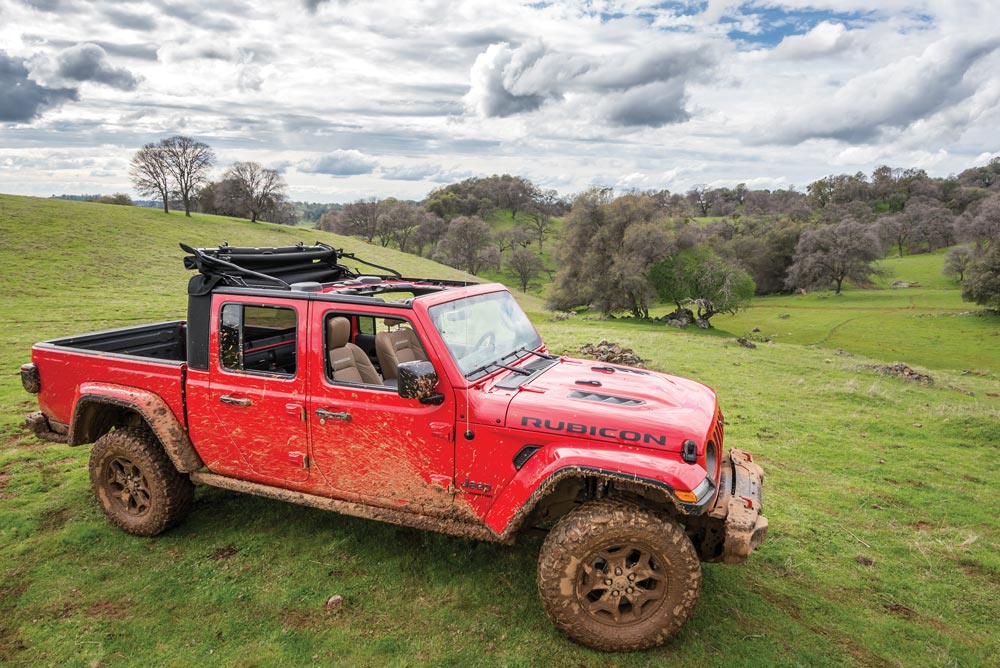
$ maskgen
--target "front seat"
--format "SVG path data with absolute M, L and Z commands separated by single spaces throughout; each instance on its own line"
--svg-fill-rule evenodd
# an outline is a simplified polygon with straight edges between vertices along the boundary
M 343 317 L 332 317 L 327 322 L 327 343 L 329 347 L 328 358 L 334 381 L 352 383 L 382 385 L 382 380 L 369 359 L 361 348 L 349 342 L 351 327 L 350 321 Z
M 376 353 L 382 373 L 387 380 L 397 379 L 397 368 L 400 363 L 415 361 L 424 361 L 428 359 L 414 331 L 408 327 L 400 327 L 377 333 L 375 343 Z M 384 324 L 389 327 L 396 327 L 404 324 L 404 321 L 396 319 L 385 319 Z

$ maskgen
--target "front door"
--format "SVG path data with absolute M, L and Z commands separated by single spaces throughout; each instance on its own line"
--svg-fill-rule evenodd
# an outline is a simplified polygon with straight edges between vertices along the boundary
M 455 398 L 442 374 L 437 390 L 444 397 L 439 404 L 426 404 L 399 397 L 392 381 L 385 383 L 380 372 L 389 367 L 384 359 L 370 362 L 370 357 L 355 342 L 363 343 L 386 327 L 383 318 L 397 319 L 392 326 L 414 328 L 413 322 L 394 311 L 390 314 L 364 309 L 341 311 L 316 301 L 311 317 L 309 402 L 308 415 L 315 465 L 335 495 L 348 499 L 369 502 L 419 513 L 439 512 L 450 507 L 453 499 Z M 346 359 L 349 364 L 368 367 L 356 373 L 343 365 Z M 342 321 L 330 323 L 335 318 L 347 319 L 349 327 Z
M 215 470 L 230 470 L 245 478 L 254 478 L 261 482 L 284 481 L 300 482 L 309 478 L 308 431 L 305 410 L 306 367 L 301 363 L 306 357 L 302 351 L 307 310 L 306 302 L 290 300 L 281 304 L 263 304 L 241 297 L 220 295 L 216 299 L 213 315 L 209 402 L 217 422 L 209 428 L 214 432 L 213 439 L 230 442 L 230 462 L 205 463 Z M 255 475 L 243 475 L 248 467 Z

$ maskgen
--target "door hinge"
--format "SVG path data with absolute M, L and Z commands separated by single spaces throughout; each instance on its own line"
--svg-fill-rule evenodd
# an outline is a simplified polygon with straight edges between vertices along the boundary
M 429 423 L 429 428 L 433 436 L 447 440 L 451 440 L 453 437 L 453 427 L 451 423 L 435 422 Z
M 304 469 L 309 469 L 311 464 L 309 456 L 305 453 L 294 451 L 296 452 L 289 452 L 287 456 L 289 463 L 300 466 Z

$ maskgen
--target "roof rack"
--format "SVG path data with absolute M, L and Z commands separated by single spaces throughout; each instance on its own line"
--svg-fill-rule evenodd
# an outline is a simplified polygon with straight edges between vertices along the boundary
M 320 242 L 308 247 L 301 242 L 293 246 L 269 248 L 233 247 L 225 243 L 216 248 L 196 248 L 180 243 L 180 248 L 190 254 L 183 259 L 185 269 L 198 269 L 199 275 L 192 277 L 189 286 L 189 295 L 206 295 L 219 284 L 241 287 L 272 287 L 289 291 L 295 283 L 328 283 L 360 278 L 360 274 L 343 264 L 343 259 L 388 272 L 378 278 L 403 278 L 398 271 L 373 263 Z

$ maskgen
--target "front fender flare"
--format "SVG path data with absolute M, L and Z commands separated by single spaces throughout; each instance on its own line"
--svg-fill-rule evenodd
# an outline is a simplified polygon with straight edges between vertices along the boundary
M 672 459 L 656 451 L 593 443 L 567 443 L 547 446 L 534 455 L 500 493 L 484 518 L 488 526 L 499 534 L 508 535 L 517 530 L 526 516 L 535 506 L 560 480 L 570 477 L 594 477 L 628 482 L 659 489 L 673 502 L 679 513 L 686 515 L 704 513 L 714 496 L 714 486 L 709 486 L 699 504 L 687 504 L 677 501 L 670 493 L 675 490 L 693 491 L 704 485 L 707 472 L 699 465 Z
M 204 465 L 180 421 L 164 400 L 153 392 L 132 387 L 106 383 L 83 383 L 78 388 L 70 430 L 69 445 L 76 445 L 92 442 L 108 430 L 96 418 L 102 408 L 111 406 L 138 413 L 157 437 L 172 462 L 179 472 L 188 473 L 198 470 Z

